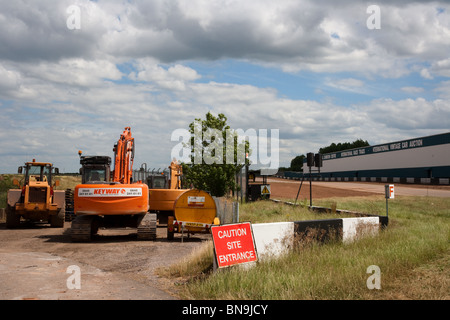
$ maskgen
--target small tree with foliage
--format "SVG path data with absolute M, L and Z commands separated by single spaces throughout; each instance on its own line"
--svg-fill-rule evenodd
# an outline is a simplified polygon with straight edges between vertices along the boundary
M 296 156 L 295 158 L 291 160 L 290 166 L 290 170 L 295 171 L 303 171 L 303 161 L 305 157 L 305 155 L 299 155 L 301 156 Z
M 216 117 L 208 111 L 205 120 L 197 119 L 189 125 L 189 130 L 191 134 L 191 163 L 183 163 L 184 181 L 185 185 L 210 192 L 214 196 L 223 196 L 236 189 L 235 176 L 248 161 L 245 155 L 250 153 L 249 141 L 239 141 L 237 133 L 227 125 L 227 117 L 221 113 Z

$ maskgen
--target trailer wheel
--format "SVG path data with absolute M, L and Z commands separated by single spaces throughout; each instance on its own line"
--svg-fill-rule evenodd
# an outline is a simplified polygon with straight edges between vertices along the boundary
M 167 233 L 167 239 L 169 240 L 173 240 L 174 238 L 174 232 L 169 230 L 168 228 Z
M 174 216 L 168 216 L 167 231 L 167 239 L 169 240 L 173 240 L 174 238 Z

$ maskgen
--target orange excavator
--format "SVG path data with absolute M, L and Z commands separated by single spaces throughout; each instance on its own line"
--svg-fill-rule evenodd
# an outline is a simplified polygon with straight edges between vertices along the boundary
M 131 135 L 131 127 L 126 127 L 113 149 L 114 155 L 114 170 L 110 171 L 111 158 L 107 156 L 84 156 L 79 152 L 81 168 L 82 184 L 75 186 L 74 199 L 74 212 L 76 217 L 72 222 L 70 234 L 72 241 L 90 241 L 92 236 L 96 234 L 99 228 L 121 228 L 126 227 L 137 228 L 137 238 L 143 240 L 152 240 L 156 238 L 156 213 L 149 213 L 148 186 L 140 181 L 132 183 L 132 169 L 134 157 L 134 139 Z

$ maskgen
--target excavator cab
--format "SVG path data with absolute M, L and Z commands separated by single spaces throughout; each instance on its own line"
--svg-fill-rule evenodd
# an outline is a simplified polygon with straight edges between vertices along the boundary
M 82 177 L 82 184 L 90 184 L 109 183 L 111 179 L 111 172 L 110 170 L 111 158 L 107 156 L 80 156 L 80 163 L 82 166 L 80 169 L 80 173 Z
M 168 189 L 169 187 L 169 180 L 167 175 L 163 172 L 164 173 L 152 175 L 148 176 L 147 180 L 147 184 L 149 187 L 149 189 Z

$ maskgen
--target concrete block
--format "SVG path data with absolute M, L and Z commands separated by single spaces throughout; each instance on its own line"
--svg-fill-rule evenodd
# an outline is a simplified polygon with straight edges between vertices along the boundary
M 342 239 L 342 219 L 323 219 L 319 220 L 315 220 L 299 221 L 294 222 L 295 241 L 298 242 L 307 241 L 305 242 L 314 241 L 323 241 L 325 242 L 334 239 Z
M 342 224 L 342 228 L 343 242 L 348 243 L 352 242 L 365 236 L 373 236 L 377 234 L 379 229 L 379 224 L 380 222 L 379 217 L 360 217 L 356 218 L 344 218 Z
M 277 257 L 287 252 L 293 246 L 294 236 L 294 222 L 278 222 L 276 223 L 266 223 L 252 224 L 253 233 L 257 252 L 260 259 L 263 259 L 269 257 Z

